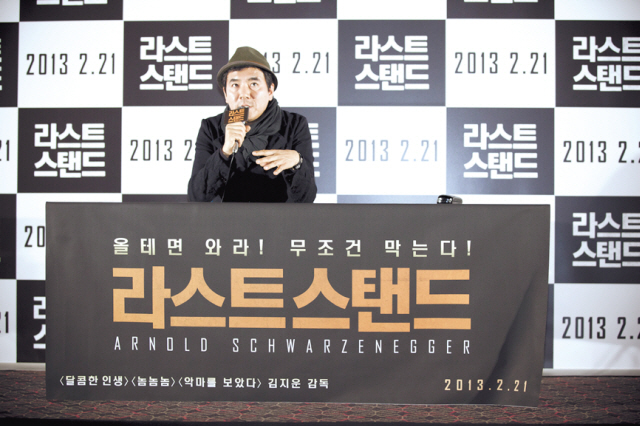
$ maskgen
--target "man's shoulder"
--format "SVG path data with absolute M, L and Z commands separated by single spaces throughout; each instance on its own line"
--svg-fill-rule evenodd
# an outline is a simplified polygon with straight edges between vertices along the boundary
M 284 124 L 290 126 L 294 126 L 302 124 L 307 124 L 308 120 L 304 115 L 283 109 L 282 110 L 282 120 Z
M 207 121 L 211 123 L 220 123 L 222 120 L 223 115 L 224 117 L 224 112 L 204 119 L 204 121 Z
M 224 113 L 220 113 L 220 114 L 206 118 L 205 117 L 202 121 L 202 126 L 205 126 L 213 130 L 214 129 L 221 129 L 223 120 Z

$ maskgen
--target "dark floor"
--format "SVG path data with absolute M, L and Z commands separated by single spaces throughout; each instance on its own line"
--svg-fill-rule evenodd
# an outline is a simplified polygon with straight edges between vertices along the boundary
M 403 422 L 418 423 L 498 424 L 511 423 L 555 424 L 565 423 L 640 424 L 640 377 L 543 377 L 539 406 L 534 408 L 525 407 L 466 405 L 398 405 L 375 404 L 294 403 L 191 402 L 89 401 L 47 401 L 45 394 L 45 371 L 0 371 L 0 425 L 91 423 L 104 425 L 122 422 L 129 424 L 156 422 L 186 423 L 195 422 L 318 422 L 322 423 L 345 422 L 372 423 L 376 422 L 397 423 Z

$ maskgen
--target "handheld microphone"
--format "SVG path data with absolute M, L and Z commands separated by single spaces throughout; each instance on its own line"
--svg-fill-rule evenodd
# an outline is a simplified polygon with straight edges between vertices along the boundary
M 243 107 L 233 110 L 229 110 L 225 112 L 224 122 L 225 128 L 227 124 L 232 123 L 241 122 L 246 123 L 248 117 L 249 111 L 249 107 Z M 239 141 L 235 139 L 234 144 L 232 151 L 231 160 L 232 165 L 239 147 Z M 231 176 L 232 167 L 230 167 L 228 171 L 227 177 L 226 181 L 228 182 Z M 224 201 L 225 196 L 226 192 L 226 184 L 221 197 L 221 201 Z
M 225 126 L 230 123 L 243 122 L 244 124 L 247 120 L 249 112 L 249 107 L 243 107 L 233 110 L 229 110 L 225 112 L 224 123 Z M 238 151 L 239 142 L 237 139 L 234 144 L 233 151 L 234 154 Z

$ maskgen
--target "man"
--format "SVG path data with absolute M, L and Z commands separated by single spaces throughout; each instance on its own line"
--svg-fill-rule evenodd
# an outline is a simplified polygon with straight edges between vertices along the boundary
M 222 88 L 227 105 L 226 111 L 249 106 L 248 121 L 224 124 L 225 113 L 202 120 L 196 143 L 196 150 L 192 173 L 188 186 L 189 201 L 260 202 L 314 202 L 317 190 L 314 179 L 313 158 L 310 134 L 306 118 L 301 115 L 281 110 L 274 95 L 278 82 L 265 57 L 251 47 L 239 47 L 227 64 L 221 68 L 217 75 L 218 84 Z

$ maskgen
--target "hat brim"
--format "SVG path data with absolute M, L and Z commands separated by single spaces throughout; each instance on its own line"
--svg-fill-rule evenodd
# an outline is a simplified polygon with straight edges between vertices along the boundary
M 223 81 L 224 75 L 230 68 L 239 67 L 253 67 L 269 73 L 272 77 L 274 85 L 274 90 L 277 89 L 278 83 L 277 78 L 273 72 L 262 64 L 252 61 L 236 61 L 225 64 L 218 72 L 217 75 L 217 81 L 220 88 L 224 90 L 227 82 Z

